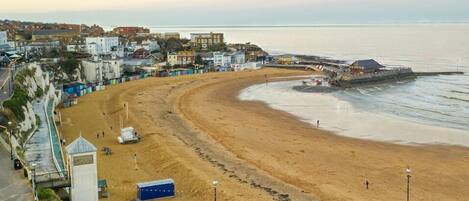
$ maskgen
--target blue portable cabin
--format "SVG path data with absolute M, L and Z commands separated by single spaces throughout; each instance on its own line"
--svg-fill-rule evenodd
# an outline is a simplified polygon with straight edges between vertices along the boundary
M 63 91 L 70 95 L 74 94 L 78 94 L 79 93 L 85 88 L 85 84 L 78 82 L 71 82 L 73 83 L 68 83 L 63 85 Z
M 175 185 L 174 180 L 170 179 L 164 179 L 166 180 L 161 180 L 142 183 L 138 183 L 137 186 L 137 200 L 142 201 L 146 200 L 150 200 L 159 198 L 163 198 L 175 196 Z

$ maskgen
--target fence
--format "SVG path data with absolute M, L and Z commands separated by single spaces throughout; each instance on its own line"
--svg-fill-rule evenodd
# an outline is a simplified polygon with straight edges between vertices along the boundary
M 48 188 L 55 188 L 68 187 L 70 186 L 70 182 L 67 171 L 58 171 L 54 172 L 51 172 L 39 174 L 35 174 L 34 177 L 35 179 L 35 183 L 37 187 Z

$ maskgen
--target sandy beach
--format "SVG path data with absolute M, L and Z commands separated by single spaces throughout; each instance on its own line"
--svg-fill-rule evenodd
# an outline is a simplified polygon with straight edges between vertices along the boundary
M 281 77 L 303 74 L 307 72 L 269 69 L 259 71 L 230 73 L 214 73 L 201 75 L 166 78 L 151 78 L 109 87 L 104 91 L 83 96 L 76 106 L 61 110 L 63 125 L 59 127 L 68 144 L 81 134 L 100 149 L 110 147 L 114 153 L 111 157 L 98 152 L 98 177 L 108 179 L 110 196 L 107 200 L 130 200 L 135 198 L 136 192 L 135 183 L 173 177 L 176 183 L 177 195 L 173 200 L 211 200 L 213 196 L 212 181 L 219 180 L 219 200 L 371 200 L 384 201 L 405 199 L 406 180 L 404 171 L 407 166 L 412 167 L 411 200 L 467 200 L 469 196 L 469 149 L 455 146 L 407 146 L 348 138 L 315 128 L 287 113 L 275 110 L 260 102 L 241 101 L 237 98 L 241 90 L 251 85 L 264 82 L 264 75 L 271 77 Z M 124 119 L 124 126 L 133 126 L 144 138 L 139 144 L 119 145 L 117 139 L 120 119 Z M 124 103 L 130 104 L 128 120 L 125 114 Z M 363 186 L 366 178 L 371 184 L 368 190 Z M 95 134 L 104 132 L 106 136 L 97 138 Z M 133 154 L 137 154 L 138 164 L 134 162 Z

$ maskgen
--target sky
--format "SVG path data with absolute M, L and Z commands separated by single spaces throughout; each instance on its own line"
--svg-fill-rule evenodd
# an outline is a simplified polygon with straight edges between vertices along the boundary
M 469 22 L 469 0 L 464 0 L 16 0 L 2 2 L 0 8 L 0 19 L 6 19 L 30 21 L 96 24 L 105 26 L 128 25 L 157 26 L 204 25 L 220 25 L 229 26 L 252 25 L 302 25 L 325 24 L 394 23 L 443 22 Z

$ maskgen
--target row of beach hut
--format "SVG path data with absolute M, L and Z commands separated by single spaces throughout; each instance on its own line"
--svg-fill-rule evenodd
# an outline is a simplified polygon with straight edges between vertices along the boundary
M 162 70 L 158 71 L 153 75 L 148 73 L 144 73 L 137 75 L 126 76 L 119 78 L 107 80 L 103 82 L 97 83 L 87 83 L 87 84 L 79 82 L 68 83 L 63 85 L 63 89 L 65 96 L 63 99 L 64 107 L 69 107 L 78 103 L 78 98 L 87 94 L 90 94 L 96 91 L 100 91 L 105 90 L 107 85 L 115 85 L 129 81 L 144 79 L 151 76 L 162 77 L 173 77 L 177 76 L 188 75 L 201 74 L 209 72 L 207 68 L 177 68 L 179 69 L 166 70 Z M 226 69 L 218 71 L 227 71 Z
M 87 83 L 87 84 L 79 82 L 68 83 L 63 85 L 63 90 L 65 95 L 63 98 L 63 106 L 68 107 L 72 106 L 78 103 L 78 97 L 84 96 L 84 95 L 93 93 L 93 92 L 105 90 L 107 85 L 115 85 L 129 81 L 144 79 L 151 75 L 146 73 L 144 74 L 128 76 L 119 78 L 108 80 L 98 83 Z
M 165 70 L 161 70 L 157 72 L 155 76 L 160 77 L 172 77 L 184 75 L 202 74 L 207 72 L 207 70 L 203 68 L 187 68 L 189 69 L 181 68 L 177 68 L 179 69 Z

